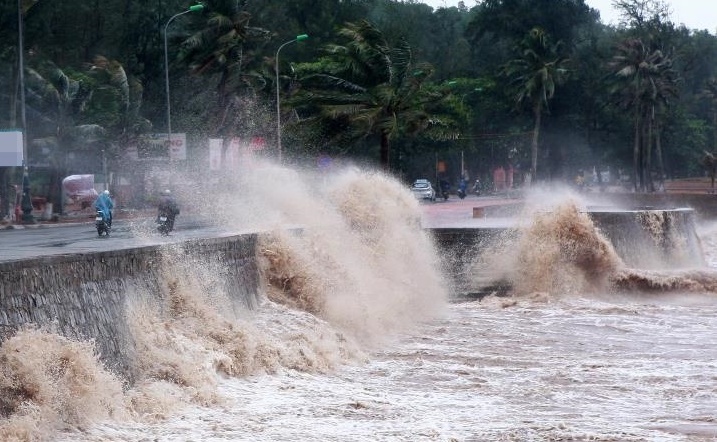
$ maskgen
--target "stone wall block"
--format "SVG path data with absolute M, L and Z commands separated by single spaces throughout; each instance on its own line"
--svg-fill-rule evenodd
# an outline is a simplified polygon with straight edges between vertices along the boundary
M 40 257 L 17 261 L 0 262 L 0 325 L 15 330 L 27 323 L 49 328 L 56 327 L 61 334 L 70 338 L 93 340 L 103 363 L 131 382 L 134 350 L 125 319 L 124 309 L 128 287 L 161 298 L 163 294 L 162 266 L 174 266 L 178 268 L 170 274 L 179 278 L 192 278 L 191 270 L 207 263 L 219 270 L 217 284 L 221 284 L 234 303 L 251 309 L 256 307 L 259 287 L 258 264 L 256 260 L 256 234 L 249 234 L 229 237 L 186 241 L 181 246 L 170 249 L 159 246 L 150 246 L 86 254 L 74 254 Z M 11 334 L 0 331 L 0 343 Z

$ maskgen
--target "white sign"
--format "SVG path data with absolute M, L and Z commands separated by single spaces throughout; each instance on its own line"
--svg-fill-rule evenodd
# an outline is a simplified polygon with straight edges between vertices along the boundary
M 265 144 L 264 139 L 259 137 L 250 139 L 232 138 L 225 144 L 224 140 L 215 138 L 209 139 L 209 166 L 210 170 L 218 170 L 235 171 L 239 170 L 243 167 L 251 167 L 255 152 L 265 148 Z
M 225 169 L 230 170 L 237 170 L 240 162 L 240 152 L 243 146 L 241 139 L 237 138 L 233 138 L 230 142 L 225 155 L 225 162 L 224 160 Z
M 23 151 L 23 135 L 21 131 L 0 131 L 0 167 L 13 167 L 22 166 L 24 158 Z
M 222 166 L 222 159 L 223 139 L 209 139 L 209 164 L 210 170 L 221 170 Z
M 137 155 L 139 160 L 146 159 L 158 159 L 167 158 L 171 160 L 186 160 L 186 133 L 171 133 L 171 139 L 168 139 L 167 134 L 157 134 L 147 134 L 140 137 L 137 149 Z

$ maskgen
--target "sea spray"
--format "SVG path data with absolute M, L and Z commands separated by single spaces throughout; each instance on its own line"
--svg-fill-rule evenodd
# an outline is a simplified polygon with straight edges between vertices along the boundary
M 511 287 L 511 294 L 524 295 L 533 293 L 568 294 L 602 291 L 609 287 L 610 277 L 621 265 L 621 261 L 610 243 L 599 231 L 575 201 L 569 200 L 549 209 L 544 208 L 528 207 L 516 229 L 505 232 L 499 239 L 485 249 L 476 261 L 474 270 L 484 282 L 486 273 L 492 275 L 493 281 L 501 281 Z
M 441 313 L 447 298 L 447 287 L 433 243 L 420 226 L 419 204 L 397 181 L 378 172 L 349 169 L 342 173 L 328 177 L 327 197 L 317 211 L 322 218 L 311 220 L 315 212 L 303 210 L 298 218 L 302 227 L 294 233 L 283 232 L 266 239 L 261 248 L 272 298 L 316 313 L 344 330 L 369 342 L 379 341 L 388 333 L 394 332 Z
M 48 439 L 57 429 L 82 427 L 102 419 L 127 417 L 123 405 L 122 381 L 106 370 L 98 358 L 91 342 L 76 342 L 50 332 L 30 327 L 26 327 L 4 342 L 0 348 L 0 440 L 7 441 L 15 440 L 24 441 Z
M 161 276 L 160 291 L 128 286 L 124 300 L 132 353 L 133 384 L 123 391 L 123 381 L 104 368 L 92 344 L 71 341 L 52 333 L 22 332 L 3 343 L 0 353 L 31 364 L 30 368 L 5 364 L 3 375 L 5 397 L 0 427 L 9 440 L 50 440 L 58 430 L 85 426 L 107 419 L 154 421 L 168 418 L 187 405 L 216 408 L 226 401 L 216 390 L 220 377 L 239 377 L 293 370 L 310 373 L 327 372 L 341 364 L 364 361 L 368 343 L 374 344 L 421 321 L 443 313 L 447 297 L 447 286 L 432 240 L 420 227 L 419 205 L 401 182 L 381 173 L 351 167 L 332 174 L 314 175 L 266 164 L 257 164 L 255 170 L 245 172 L 229 189 L 242 189 L 240 194 L 220 193 L 212 201 L 213 221 L 233 231 L 260 231 L 264 295 L 256 309 L 249 312 L 226 294 L 224 277 L 230 269 L 221 260 L 200 262 L 180 245 L 166 245 L 158 272 Z M 44 350 L 48 341 L 71 348 L 70 357 Z M 20 338 L 30 350 L 29 356 L 17 350 Z M 19 376 L 35 367 L 44 376 Z M 76 358 L 87 369 L 77 370 Z M 145 228 L 137 234 L 151 235 Z M 290 298 L 301 302 L 284 302 Z
M 609 285 L 609 277 L 621 265 L 621 261 L 611 244 L 597 229 L 586 213 L 581 212 L 575 203 L 569 202 L 549 212 L 536 213 L 531 223 L 520 239 L 517 249 L 519 257 L 517 261 L 520 276 L 514 281 L 517 292 L 526 293 L 538 291 L 542 292 L 570 294 L 601 291 Z
M 713 268 L 699 268 L 654 270 L 628 267 L 620 257 L 611 243 L 590 217 L 586 202 L 582 197 L 554 188 L 548 190 L 537 188 L 529 193 L 525 210 L 520 215 L 515 228 L 500 235 L 498 240 L 487 246 L 472 264 L 474 285 L 492 285 L 503 284 L 511 295 L 530 295 L 531 299 L 547 300 L 554 296 L 594 295 L 610 293 L 616 294 L 663 293 L 687 292 L 712 294 L 717 293 L 717 274 Z M 655 241 L 663 241 L 664 232 L 652 227 L 650 232 Z M 654 213 L 640 214 L 651 227 L 656 224 Z M 671 242 L 671 248 L 683 245 Z M 640 243 L 633 246 L 639 249 Z

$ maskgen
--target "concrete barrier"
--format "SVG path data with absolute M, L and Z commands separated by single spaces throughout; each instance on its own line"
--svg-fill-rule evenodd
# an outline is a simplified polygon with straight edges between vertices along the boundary
M 145 296 L 166 297 L 170 290 L 171 278 L 198 278 L 192 270 L 202 263 L 210 264 L 214 271 L 201 273 L 202 284 L 223 292 L 237 307 L 251 309 L 256 307 L 259 284 L 259 272 L 256 254 L 257 233 L 222 238 L 194 240 L 172 245 L 161 245 L 113 251 L 41 257 L 32 259 L 0 263 L 0 341 L 28 323 L 47 328 L 69 338 L 84 340 L 94 340 L 101 359 L 110 369 L 123 375 L 131 382 L 134 377 L 132 365 L 133 344 L 126 320 L 126 307 L 129 294 L 141 293 Z

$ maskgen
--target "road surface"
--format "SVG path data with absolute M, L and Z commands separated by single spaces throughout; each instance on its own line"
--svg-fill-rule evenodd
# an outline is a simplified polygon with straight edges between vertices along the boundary
M 153 219 L 127 219 L 114 221 L 111 235 L 99 237 L 93 222 L 86 222 L 62 224 L 40 224 L 26 227 L 22 229 L 8 229 L 0 230 L 0 262 L 27 259 L 32 257 L 118 250 L 152 245 L 174 243 L 189 239 L 210 238 L 248 232 L 231 232 L 224 228 L 206 225 L 195 219 L 179 216 L 174 231 L 168 236 L 163 236 L 157 233 Z
M 189 239 L 211 238 L 253 232 L 232 230 L 225 227 L 209 225 L 197 217 L 187 216 L 179 216 L 174 230 L 168 237 L 161 236 L 156 231 L 152 216 L 142 218 L 130 219 L 118 219 L 114 221 L 111 236 L 98 237 L 93 222 L 87 221 L 63 224 L 44 223 L 25 227 L 21 229 L 0 229 L 0 262 L 26 259 L 34 257 L 95 252 L 126 249 L 145 246 L 180 242 Z M 469 196 L 464 201 L 453 196 L 446 201 L 427 202 L 421 204 L 422 213 L 421 220 L 423 228 L 484 228 L 505 227 L 510 221 L 507 217 L 496 216 L 474 218 L 474 207 L 490 208 L 515 204 L 520 200 Z

